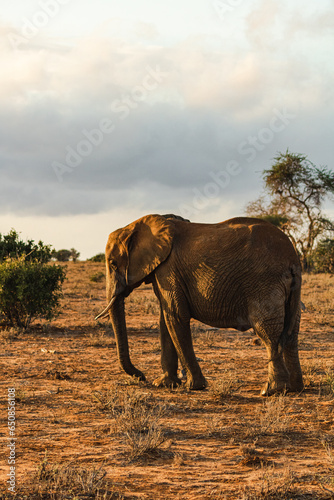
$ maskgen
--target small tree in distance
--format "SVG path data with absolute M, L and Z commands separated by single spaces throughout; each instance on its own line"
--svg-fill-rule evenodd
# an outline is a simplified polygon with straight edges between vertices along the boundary
M 71 259 L 73 262 L 77 262 L 79 255 L 80 257 L 80 252 L 73 248 L 69 249 L 71 250 L 66 249 L 62 249 L 57 251 L 55 250 L 52 251 L 52 258 L 60 262 L 67 262 Z
M 57 251 L 55 250 L 52 251 L 52 258 L 60 262 L 68 262 L 70 258 L 71 255 L 71 251 L 66 249 L 62 249 Z
M 334 173 L 325 167 L 318 168 L 303 155 L 290 153 L 287 149 L 286 153 L 279 153 L 271 169 L 264 170 L 263 175 L 265 186 L 265 194 L 247 206 L 246 211 L 247 215 L 264 218 L 275 224 L 288 234 L 301 257 L 304 270 L 309 268 L 316 242 L 327 232 L 334 231 L 334 222 L 325 216 L 322 211 L 322 204 L 329 195 L 334 194 Z
M 72 248 L 70 250 L 71 253 L 71 257 L 73 262 L 77 262 L 78 259 L 80 255 L 80 251 L 79 253 L 76 249 Z

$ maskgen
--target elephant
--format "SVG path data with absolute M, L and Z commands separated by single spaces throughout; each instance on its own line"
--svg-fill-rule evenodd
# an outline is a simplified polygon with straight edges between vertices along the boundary
M 220 223 L 207 224 L 190 222 L 172 214 L 165 215 L 149 214 L 109 234 L 105 252 L 106 262 L 106 292 L 107 306 L 95 319 L 109 316 L 115 333 L 118 357 L 121 367 L 127 374 L 146 380 L 144 374 L 134 366 L 130 360 L 123 299 L 144 282 L 151 283 L 160 304 L 160 335 L 162 375 L 152 383 L 158 387 L 175 387 L 181 383 L 178 373 L 178 359 L 186 374 L 186 384 L 189 389 L 203 389 L 208 386 L 194 352 L 189 319 L 193 318 L 211 327 L 222 328 L 231 328 L 243 331 L 253 328 L 266 347 L 268 358 L 268 379 L 261 391 L 263 396 L 285 391 L 300 392 L 303 388 L 303 380 L 298 351 L 298 337 L 300 318 L 301 268 L 299 258 L 291 241 L 281 230 L 265 220 L 247 217 L 233 218 Z

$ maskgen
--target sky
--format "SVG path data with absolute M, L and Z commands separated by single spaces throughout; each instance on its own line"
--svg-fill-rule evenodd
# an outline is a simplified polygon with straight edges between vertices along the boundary
M 247 0 L 172 0 L 162 3 L 151 0 L 96 0 L 83 3 L 78 0 L 13 0 L 0 9 L 0 52 L 2 65 L 0 79 L 0 233 L 5 234 L 14 227 L 24 239 L 40 240 L 57 248 L 77 248 L 83 260 L 103 251 L 109 233 L 149 213 L 175 213 L 197 222 L 216 222 L 244 214 L 247 204 L 260 196 L 263 187 L 262 171 L 271 167 L 278 152 L 304 153 L 315 165 L 333 167 L 333 148 L 334 0 Z M 325 209 L 334 216 L 334 202 L 328 202 Z

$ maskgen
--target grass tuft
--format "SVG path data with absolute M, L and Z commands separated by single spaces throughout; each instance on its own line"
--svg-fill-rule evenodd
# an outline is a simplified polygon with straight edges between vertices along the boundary
M 4 344 L 10 343 L 17 339 L 24 331 L 25 330 L 19 327 L 15 326 L 13 327 L 5 327 L 4 329 L 0 329 L 0 339 Z
M 226 370 L 221 374 L 219 379 L 212 382 L 209 388 L 215 399 L 219 400 L 221 402 L 235 393 L 239 390 L 241 386 L 240 381 L 237 377 L 235 372 L 231 370 Z
M 127 449 L 129 461 L 137 460 L 145 455 L 150 455 L 157 451 L 160 446 L 165 440 L 165 435 L 161 427 L 160 422 L 161 417 L 165 414 L 166 407 L 153 399 L 151 394 L 141 392 L 135 387 L 114 384 L 113 387 L 106 392 L 95 392 L 94 397 L 100 411 L 108 412 L 114 419 L 113 428 L 114 432 L 122 437 Z
M 330 397 L 334 397 L 334 372 L 332 369 L 328 369 L 325 374 L 325 375 L 322 379 L 320 384 L 321 388 L 321 392 Z
M 247 429 L 246 434 L 251 437 L 268 435 L 283 434 L 289 430 L 290 421 L 290 417 L 288 414 L 288 409 L 286 399 L 284 395 L 277 396 L 273 396 L 267 399 L 263 402 L 262 408 L 256 410 L 252 419 L 247 422 Z
M 281 473 L 277 473 L 274 467 L 267 467 L 263 469 L 259 487 L 250 487 L 246 486 L 238 498 L 241 500 L 289 500 L 302 498 L 298 494 L 294 486 L 295 478 L 294 476 L 288 468 Z
M 77 500 L 81 499 L 92 500 L 111 500 L 122 499 L 123 497 L 114 492 L 112 485 L 106 481 L 106 471 L 101 467 L 85 468 L 72 462 L 65 464 L 50 464 L 46 457 L 39 465 L 35 473 L 28 482 L 23 488 L 20 488 L 20 493 L 14 498 L 22 499 L 28 498 L 31 500 Z M 24 495 L 29 487 L 29 496 Z

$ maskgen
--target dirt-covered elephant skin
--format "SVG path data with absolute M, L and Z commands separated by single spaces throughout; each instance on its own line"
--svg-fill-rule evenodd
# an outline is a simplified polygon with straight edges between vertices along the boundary
M 236 218 L 215 224 L 192 223 L 170 214 L 166 216 L 148 215 L 110 234 L 106 245 L 107 295 L 107 306 L 97 318 L 109 316 L 115 332 L 119 361 L 125 372 L 130 375 L 145 380 L 144 374 L 135 367 L 130 360 L 124 309 L 124 298 L 143 282 L 153 284 L 154 291 L 160 303 L 160 331 L 162 376 L 153 382 L 157 386 L 175 386 L 181 382 L 177 375 L 179 359 L 186 373 L 188 388 L 193 389 L 204 389 L 207 384 L 194 352 L 190 328 L 190 319 L 194 318 L 212 327 L 237 329 L 243 331 L 252 328 L 265 344 L 268 356 L 268 379 L 260 394 L 266 395 L 285 390 L 302 391 L 303 383 L 298 352 L 298 338 L 300 315 L 301 269 L 299 259 L 292 244 L 286 235 L 270 223 L 254 218 Z

